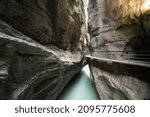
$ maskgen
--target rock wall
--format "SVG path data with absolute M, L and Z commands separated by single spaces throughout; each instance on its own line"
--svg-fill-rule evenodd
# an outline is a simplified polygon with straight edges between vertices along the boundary
M 121 61 L 119 62 L 117 61 L 103 60 L 96 58 L 88 58 L 88 62 L 90 63 L 90 69 L 94 78 L 94 80 L 97 90 L 99 93 L 101 99 L 104 100 L 146 100 L 150 99 L 150 82 L 149 78 L 150 74 L 150 66 L 134 64 L 131 64 L 127 62 Z
M 150 20 L 150 4 L 148 0 L 94 0 L 90 0 L 89 3 L 88 14 L 89 12 L 89 31 L 91 38 L 91 44 L 90 48 L 92 56 L 103 58 L 121 60 L 127 60 L 128 63 L 130 58 L 131 62 L 141 62 L 145 64 L 149 64 L 150 58 L 149 53 L 150 55 L 150 24 L 149 26 Z M 96 69 L 92 62 L 91 64 L 91 68 L 99 94 L 102 99 L 148 99 L 149 96 L 147 91 L 149 90 L 149 81 L 143 81 L 142 76 L 139 80 L 137 75 L 145 72 L 143 69 L 139 68 L 141 70 L 135 71 L 137 70 L 129 66 L 122 68 L 125 65 L 117 65 L 117 68 L 114 64 L 109 66 L 109 61 L 108 64 L 100 64 Z M 135 76 L 131 76 L 134 72 L 138 74 Z M 131 74 L 127 74 L 130 69 Z M 149 75 L 146 75 L 147 79 L 149 78 Z M 143 91 L 146 94 L 139 93 Z M 115 96 L 120 94 L 124 96 Z M 127 90 L 123 90 L 126 86 Z M 136 90 L 137 87 L 140 91 Z M 108 68 L 105 71 L 104 68 Z
M 104 53 L 100 55 L 99 52 L 95 52 L 97 51 L 132 51 L 130 52 L 134 58 L 135 54 L 141 54 L 143 51 L 145 55 L 150 53 L 146 52 L 144 51 L 150 50 L 149 46 L 150 42 L 149 40 L 150 36 L 150 29 L 149 25 L 150 21 L 149 18 L 150 8 L 146 6 L 150 4 L 147 0 L 129 0 L 125 1 L 119 0 L 90 0 L 89 5 L 89 30 L 91 37 L 91 48 L 94 52 L 92 53 L 96 56 L 102 56 L 106 57 L 105 53 Z M 119 59 L 125 58 L 120 55 L 125 55 L 127 54 L 124 52 L 115 53 L 116 55 L 112 57 Z
M 62 1 L 56 0 L 50 0 L 52 1 L 46 0 L 29 0 L 31 1 L 25 0 L 20 1 L 16 0 L 1 0 L 0 3 L 0 15 L 2 20 L 3 20 L 28 36 L 42 44 L 47 45 L 53 44 L 57 45 L 57 47 L 65 49 L 75 49 L 78 44 L 78 38 L 80 37 L 81 31 L 81 26 L 85 19 L 84 12 L 84 5 L 83 1 L 77 0 L 60 0 Z
M 20 0 L 22 1 L 14 0 L 0 0 L 0 65 L 0 99 L 56 99 L 56 98 L 71 78 L 80 71 L 80 69 L 84 66 L 84 62 L 82 60 L 82 51 L 80 47 L 80 43 L 79 39 L 82 34 L 82 28 L 85 24 L 86 20 L 84 8 L 84 2 L 81 0 Z

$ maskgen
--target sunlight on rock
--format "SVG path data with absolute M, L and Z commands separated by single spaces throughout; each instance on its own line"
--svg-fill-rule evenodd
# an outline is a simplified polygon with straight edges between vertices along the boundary
M 90 79 L 90 73 L 89 66 L 87 64 L 82 70 Z
M 137 18 L 146 13 L 150 10 L 150 0 L 129 0 L 131 1 L 126 0 L 122 1 L 124 0 L 116 0 L 114 3 L 114 5 L 116 9 L 117 13 L 118 11 L 120 15 L 118 16 L 122 18 L 122 22 L 126 23 L 131 20 L 137 20 Z
M 150 0 L 145 0 L 145 1 L 141 7 L 142 11 L 145 12 L 150 11 Z

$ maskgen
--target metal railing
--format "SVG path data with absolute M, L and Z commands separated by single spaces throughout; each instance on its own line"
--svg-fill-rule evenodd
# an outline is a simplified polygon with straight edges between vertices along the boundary
M 129 62 L 134 61 L 145 62 L 150 64 L 150 51 L 144 51 L 146 50 L 142 51 L 103 51 L 95 50 L 97 51 L 93 51 L 91 54 L 91 56 L 105 58 L 112 60 L 110 59 L 123 60 L 128 60 Z

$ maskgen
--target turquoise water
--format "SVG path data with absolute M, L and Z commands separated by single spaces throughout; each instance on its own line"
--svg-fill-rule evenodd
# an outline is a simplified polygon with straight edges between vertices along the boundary
M 64 89 L 60 95 L 59 94 L 58 100 L 99 100 L 99 96 L 97 92 L 93 82 L 90 78 L 90 74 L 89 67 L 87 66 L 85 66 L 78 75 L 75 76 Z

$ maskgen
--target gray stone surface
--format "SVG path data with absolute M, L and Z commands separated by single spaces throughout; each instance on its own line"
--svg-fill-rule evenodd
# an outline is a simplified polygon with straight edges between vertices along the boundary
M 89 15 L 89 29 L 91 37 L 91 45 L 90 49 L 92 55 L 97 57 L 121 60 L 136 59 L 145 64 L 149 64 L 150 58 L 150 31 L 150 24 L 149 26 L 150 20 L 150 9 L 145 7 L 146 3 L 146 0 L 128 0 L 130 1 L 122 0 L 89 0 L 89 7 L 88 11 Z M 112 64 L 111 66 L 111 59 L 108 63 L 101 63 L 101 61 L 97 62 L 91 59 L 91 71 L 95 80 L 96 86 L 101 98 L 104 99 L 149 99 L 150 95 L 150 81 L 149 83 L 150 73 L 145 74 L 145 70 L 140 67 L 136 69 L 130 65 L 126 66 L 123 64 L 116 65 Z M 120 51 L 118 52 L 110 52 L 112 51 Z M 97 67 L 93 66 L 97 63 Z M 131 52 L 125 52 L 129 50 Z M 141 56 L 142 53 L 145 56 Z M 149 71 L 149 68 L 146 69 Z M 144 76 L 140 75 L 143 74 Z
M 124 63 L 115 62 L 105 61 L 97 59 L 91 59 L 89 58 L 88 60 L 90 64 L 90 69 L 92 73 L 93 78 L 96 85 L 97 90 L 99 93 L 101 99 L 104 100 L 128 100 L 126 99 L 133 100 L 141 100 L 150 99 L 150 82 L 149 78 L 150 74 L 150 67 L 141 66 L 137 65 L 128 64 L 128 62 Z
M 133 51 L 135 52 L 131 52 L 133 57 L 134 57 L 136 53 L 141 53 L 138 51 L 148 51 L 150 50 L 149 46 L 150 42 L 149 40 L 150 36 L 150 27 L 149 25 L 150 21 L 149 19 L 150 9 L 146 9 L 144 6 L 146 0 L 131 0 L 127 1 L 117 0 L 90 0 L 89 4 L 89 8 L 88 13 L 89 11 L 89 29 L 91 37 L 91 50 L 94 51 L 92 55 L 99 56 L 103 57 L 101 56 L 107 57 L 103 53 L 95 52 L 98 51 Z M 124 57 L 120 55 L 126 55 L 126 53 L 115 53 L 114 59 L 115 58 L 120 59 L 124 59 Z M 141 4 L 141 7 L 135 7 L 140 4 Z M 145 53 L 148 54 L 150 53 Z
M 22 1 L 14 0 L 1 0 L 0 3 L 0 18 L 17 29 L 33 39 L 45 45 L 53 44 L 57 45 L 57 47 L 64 49 L 72 49 L 74 50 L 78 44 L 79 39 L 81 32 L 81 27 L 85 20 L 84 5 L 82 0 L 29 0 L 31 1 L 25 0 L 20 0 Z
M 20 1 L 16 0 L 0 0 L 0 99 L 55 99 L 60 93 L 65 86 L 74 75 L 78 73 L 83 66 L 81 51 L 80 45 L 79 38 L 81 34 L 81 27 L 85 25 L 85 11 L 83 10 L 84 6 L 83 2 L 80 0 L 73 0 L 75 1 L 67 0 L 29 0 L 31 1 L 25 0 Z

